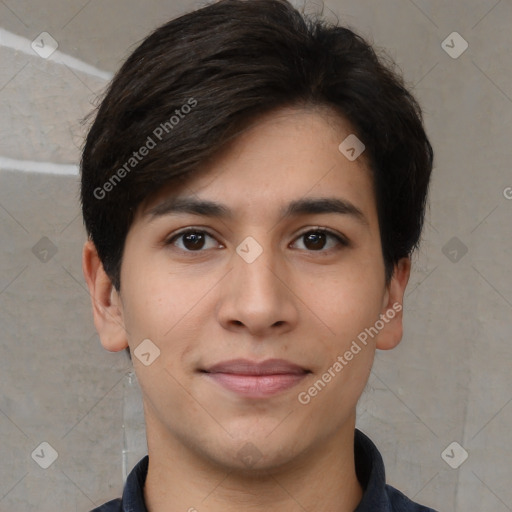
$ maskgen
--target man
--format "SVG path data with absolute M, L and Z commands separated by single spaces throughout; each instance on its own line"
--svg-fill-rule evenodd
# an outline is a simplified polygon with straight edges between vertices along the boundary
M 82 161 L 82 208 L 89 239 L 83 251 L 83 270 L 91 294 L 95 324 L 104 347 L 111 352 L 129 348 L 143 396 L 148 452 L 127 478 L 123 496 L 100 507 L 95 511 L 167 512 L 270 511 L 430 511 L 386 484 L 382 458 L 371 440 L 355 428 L 356 406 L 369 377 L 376 349 L 392 349 L 402 340 L 402 302 L 410 271 L 410 256 L 420 238 L 433 155 L 423 128 L 420 108 L 394 71 L 380 61 L 370 46 L 352 31 L 301 15 L 285 0 L 222 0 L 172 21 L 156 30 L 136 49 L 116 75 L 99 108 L 85 144 Z

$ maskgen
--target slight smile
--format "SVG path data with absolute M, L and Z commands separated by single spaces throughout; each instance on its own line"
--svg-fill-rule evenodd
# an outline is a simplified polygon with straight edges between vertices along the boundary
M 207 377 L 226 389 L 249 398 L 264 398 L 286 390 L 296 385 L 304 379 L 311 371 L 283 359 L 270 359 L 260 362 L 251 361 L 246 359 L 235 359 L 222 362 L 201 370 Z

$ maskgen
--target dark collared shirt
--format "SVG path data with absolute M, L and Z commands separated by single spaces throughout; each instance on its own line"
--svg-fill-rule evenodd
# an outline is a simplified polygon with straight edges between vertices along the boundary
M 385 483 L 385 472 L 382 457 L 373 442 L 357 428 L 355 434 L 355 461 L 357 477 L 364 491 L 362 499 L 354 512 L 437 512 L 432 509 L 413 502 L 399 491 Z M 143 490 L 147 474 L 149 458 L 145 456 L 132 470 L 126 481 L 122 497 L 108 502 L 90 512 L 147 512 L 144 500 Z

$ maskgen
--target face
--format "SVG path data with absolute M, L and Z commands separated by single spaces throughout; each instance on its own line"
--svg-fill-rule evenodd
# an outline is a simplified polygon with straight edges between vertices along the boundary
M 334 440 L 343 427 L 354 421 L 356 404 L 367 382 L 376 348 L 389 348 L 401 338 L 401 318 L 396 307 L 391 321 L 392 304 L 403 297 L 404 281 L 386 286 L 377 212 L 371 176 L 363 155 L 351 162 L 337 148 L 352 131 L 346 121 L 320 110 L 279 110 L 258 120 L 190 182 L 164 190 L 141 206 L 127 237 L 121 270 L 121 291 L 118 299 L 119 319 L 124 328 L 115 344 L 109 336 L 101 336 L 107 349 L 119 350 L 128 343 L 143 394 L 149 445 L 153 440 L 183 449 L 225 468 L 244 467 L 247 450 L 255 452 L 254 465 L 265 469 L 283 466 L 330 438 Z M 388 321 L 363 343 L 361 334 L 378 322 L 383 314 Z M 135 350 L 144 339 L 145 346 L 142 364 Z

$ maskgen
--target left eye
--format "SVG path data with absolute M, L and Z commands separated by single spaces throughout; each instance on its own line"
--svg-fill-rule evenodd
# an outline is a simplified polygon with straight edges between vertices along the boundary
M 303 240 L 307 250 L 318 251 L 324 249 L 328 239 L 334 240 L 334 245 L 327 249 L 331 249 L 337 246 L 343 246 L 345 247 L 349 245 L 347 240 L 342 236 L 325 229 L 315 229 L 302 233 L 296 240 Z
M 345 247 L 349 245 L 348 241 L 340 235 L 325 229 L 315 229 L 303 233 L 298 236 L 296 240 L 302 240 L 306 250 L 319 252 L 323 249 L 329 250 L 337 246 L 341 246 Z M 189 252 L 200 252 L 202 249 L 215 248 L 215 243 L 209 247 L 205 247 L 207 239 L 215 240 L 215 238 L 206 231 L 195 229 L 190 229 L 176 234 L 166 241 L 166 245 L 174 245 L 183 250 Z M 326 249 L 329 239 L 334 242 Z M 175 242 L 182 240 L 181 246 Z

